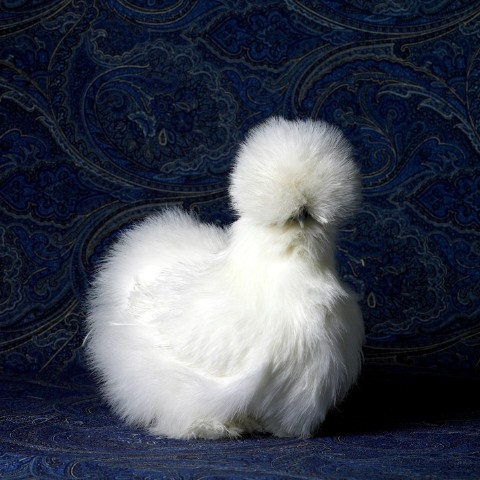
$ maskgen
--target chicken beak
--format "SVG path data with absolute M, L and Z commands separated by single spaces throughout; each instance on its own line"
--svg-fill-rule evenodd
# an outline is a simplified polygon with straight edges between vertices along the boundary
M 295 218 L 302 229 L 304 229 L 306 220 L 308 215 L 308 210 L 307 212 L 306 208 L 302 208 L 301 210 Z

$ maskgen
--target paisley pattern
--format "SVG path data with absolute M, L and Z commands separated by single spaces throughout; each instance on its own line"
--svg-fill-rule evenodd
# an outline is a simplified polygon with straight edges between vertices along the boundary
M 0 438 L 5 449 L 0 452 L 0 476 L 5 479 L 46 478 L 99 478 L 118 479 L 135 478 L 180 479 L 229 478 L 290 479 L 356 479 L 415 478 L 476 479 L 480 470 L 478 430 L 480 426 L 479 395 L 479 382 L 456 377 L 452 378 L 396 373 L 394 378 L 369 371 L 358 390 L 342 408 L 331 416 L 318 436 L 310 439 L 276 439 L 266 436 L 257 436 L 234 441 L 178 441 L 152 437 L 145 433 L 118 423 L 108 408 L 100 400 L 89 379 L 75 377 L 67 387 L 36 381 L 21 381 L 8 377 L 4 378 L 0 413 L 4 407 L 10 409 L 8 417 L 0 417 Z M 438 394 L 448 401 L 438 403 Z M 414 399 L 410 394 L 411 390 L 417 392 Z
M 0 9 L 0 372 L 15 375 L 24 373 L 43 382 L 59 383 L 83 372 L 83 298 L 96 265 L 122 228 L 152 212 L 174 204 L 195 212 L 204 220 L 224 226 L 233 220 L 227 197 L 228 175 L 237 146 L 252 125 L 271 115 L 322 118 L 341 127 L 353 144 L 362 173 L 364 204 L 357 217 L 341 231 L 337 260 L 343 277 L 360 295 L 367 329 L 366 366 L 410 367 L 478 375 L 480 359 L 480 2 L 468 0 L 313 0 L 223 1 L 77 0 L 44 1 L 3 0 Z M 45 395 L 64 399 L 47 408 L 37 403 L 36 391 L 44 384 L 30 384 L 29 402 L 4 424 L 18 455 L 0 452 L 0 465 L 8 464 L 13 478 L 70 471 L 81 477 L 92 473 L 93 456 L 77 464 L 69 454 L 75 447 L 88 448 L 89 437 L 75 438 L 84 419 L 78 411 L 61 418 L 70 393 L 45 387 Z M 265 478 L 282 474 L 335 476 L 334 466 L 345 450 L 361 444 L 335 438 L 310 444 L 286 440 L 271 457 L 268 442 L 259 461 L 277 466 L 265 470 Z M 101 416 L 87 414 L 91 435 L 100 438 L 106 424 L 129 449 L 140 443 L 160 452 L 164 443 L 117 427 L 91 392 L 83 395 L 73 386 L 72 400 Z M 257 439 L 242 444 L 231 477 L 243 477 Z M 40 455 L 42 438 L 51 434 L 65 442 L 64 457 Z M 29 441 L 21 415 L 30 408 L 39 410 Z M 441 440 L 452 455 L 470 459 L 473 453 Z M 411 436 L 418 443 L 433 427 L 424 425 Z M 340 478 L 356 476 L 343 459 Z M 312 458 L 327 451 L 329 460 L 320 467 Z M 194 447 L 197 460 L 209 448 L 207 443 Z M 24 387 L 2 383 L 4 391 Z M 408 477 L 411 472 L 397 462 L 397 467 Z M 40 442 L 35 452 L 24 446 Z M 161 475 L 174 476 L 168 465 Z M 359 448 L 358 463 L 368 448 Z M 377 443 L 394 441 L 383 436 Z M 175 475 L 186 478 L 188 469 Z
M 1 367 L 6 371 L 26 370 L 56 376 L 77 365 L 81 340 L 81 300 L 96 262 L 122 227 L 166 205 L 177 204 L 199 213 L 204 220 L 227 225 L 232 219 L 226 194 L 230 166 L 237 145 L 251 125 L 271 115 L 323 118 L 342 127 L 354 144 L 363 176 L 364 206 L 356 220 L 344 229 L 338 251 L 341 273 L 361 295 L 368 336 L 366 362 L 477 370 L 479 358 L 479 221 L 479 138 L 480 6 L 467 0 L 432 2 L 362 2 L 247 2 L 241 8 L 230 2 L 163 2 L 161 9 L 153 2 L 110 0 L 106 2 L 2 2 L 0 91 L 1 147 L 0 195 L 2 286 L 0 321 L 2 328 Z

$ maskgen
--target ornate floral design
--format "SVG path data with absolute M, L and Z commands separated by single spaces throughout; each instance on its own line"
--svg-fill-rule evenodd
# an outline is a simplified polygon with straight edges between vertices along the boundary
M 480 37 L 478 33 L 478 4 L 469 0 L 414 1 L 405 0 L 370 2 L 351 0 L 264 2 L 169 1 L 162 3 L 136 0 L 78 1 L 3 2 L 0 12 L 0 262 L 2 266 L 0 369 L 60 376 L 81 367 L 82 317 L 81 300 L 96 263 L 121 229 L 152 211 L 174 204 L 199 213 L 204 220 L 225 224 L 232 220 L 226 194 L 228 174 L 237 144 L 253 124 L 270 115 L 323 118 L 340 126 L 352 141 L 363 176 L 364 204 L 358 216 L 342 233 L 338 251 L 342 275 L 361 294 L 367 328 L 366 362 L 478 369 L 480 257 L 479 224 L 480 86 Z
M 480 211 L 475 207 L 480 204 L 480 169 L 478 174 L 474 176 L 466 173 L 454 177 L 442 178 L 437 179 L 429 185 L 426 185 L 424 189 L 418 196 L 418 203 L 432 216 L 439 221 L 449 224 L 453 223 L 463 228 L 468 228 L 476 231 L 480 226 Z
M 473 478 L 478 471 L 478 381 L 471 377 L 480 370 L 480 6 L 472 0 L 268 0 L 264 1 L 200 0 L 5 0 L 0 2 L 0 366 L 2 375 L 0 413 L 0 474 L 1 478 L 105 477 L 197 478 L 207 476 L 290 478 L 387 478 L 425 476 Z M 308 440 L 255 437 L 228 443 L 180 442 L 158 439 L 117 423 L 85 373 L 83 297 L 96 266 L 123 228 L 154 211 L 176 204 L 196 213 L 204 220 L 226 226 L 232 219 L 227 197 L 228 173 L 237 144 L 251 126 L 274 113 L 286 116 L 323 118 L 341 127 L 353 144 L 362 173 L 364 202 L 358 216 L 339 233 L 338 262 L 342 277 L 359 293 L 366 324 L 365 367 L 359 390 L 327 421 L 320 437 Z M 454 371 L 456 376 L 436 378 L 434 372 Z M 418 367 L 430 370 L 428 376 L 416 376 Z
M 0 475 L 6 479 L 43 478 L 99 478 L 120 479 L 136 477 L 165 479 L 210 478 L 232 478 L 287 479 L 310 478 L 382 480 L 386 478 L 474 478 L 479 467 L 478 448 L 478 431 L 480 420 L 478 409 L 478 381 L 409 374 L 369 376 L 362 384 L 363 395 L 356 395 L 327 421 L 322 434 L 313 439 L 277 438 L 258 436 L 235 441 L 214 442 L 205 440 L 181 441 L 153 437 L 144 432 L 118 423 L 114 415 L 100 399 L 90 380 L 77 376 L 71 379 L 68 386 L 15 378 L 3 378 L 0 410 L 10 412 L 0 423 L 0 442 L 8 448 L 0 453 Z
M 55 165 L 53 172 L 49 167 L 32 171 L 19 172 L 2 186 L 2 195 L 5 201 L 19 213 L 29 214 L 41 219 L 54 218 L 56 222 L 63 223 L 85 212 L 85 206 L 77 203 L 79 198 L 88 198 L 90 193 L 86 186 L 81 184 L 77 175 L 68 165 Z
M 316 40 L 315 35 L 305 30 L 305 26 L 296 24 L 294 15 L 290 15 L 285 11 L 273 9 L 265 10 L 254 9 L 246 15 L 243 11 L 236 14 L 231 12 L 214 25 L 208 35 L 221 53 L 231 58 L 242 58 L 253 64 L 275 67 L 280 66 L 287 61 L 291 61 L 310 48 L 314 47 Z
M 233 102 L 229 94 L 222 89 L 220 78 L 208 64 L 203 64 L 192 49 L 170 46 L 163 41 L 137 47 L 124 58 L 128 68 L 116 66 L 97 77 L 86 93 L 85 118 L 89 119 L 88 128 L 97 145 L 116 166 L 141 176 L 152 177 L 167 183 L 184 183 L 185 176 L 192 178 L 225 173 L 225 149 L 233 143 L 232 136 L 236 132 L 227 126 L 233 125 Z
M 18 248 L 15 244 L 15 236 L 11 231 L 0 227 L 0 273 L 1 277 L 0 284 L 0 310 L 6 314 L 1 316 L 0 325 L 6 325 L 15 323 L 15 309 L 24 301 L 20 285 L 21 283 L 21 274 L 22 260 L 20 252 Z

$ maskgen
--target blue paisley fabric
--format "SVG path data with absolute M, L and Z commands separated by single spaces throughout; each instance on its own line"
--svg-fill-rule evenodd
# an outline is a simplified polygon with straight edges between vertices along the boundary
M 250 127 L 273 114 L 293 118 L 321 118 L 339 126 L 352 142 L 362 174 L 364 202 L 361 211 L 341 232 L 337 253 L 342 277 L 359 293 L 366 326 L 365 362 L 368 369 L 417 369 L 478 377 L 480 366 L 480 0 L 311 0 L 255 1 L 211 0 L 0 0 L 0 372 L 6 376 L 0 387 L 6 394 L 0 405 L 0 426 L 10 445 L 43 445 L 41 438 L 58 432 L 67 457 L 41 456 L 33 468 L 27 449 L 17 456 L 0 450 L 0 465 L 8 465 L 13 478 L 44 478 L 60 467 L 86 479 L 93 471 L 76 471 L 71 451 L 88 447 L 89 435 L 97 436 L 105 414 L 87 382 L 62 388 L 83 372 L 84 297 L 96 265 L 124 227 L 172 204 L 197 213 L 203 220 L 225 226 L 233 219 L 227 196 L 228 176 L 236 148 Z M 313 451 L 299 441 L 279 442 L 278 457 L 270 453 L 275 441 L 269 439 L 262 462 L 274 462 L 278 469 L 265 470 L 265 478 L 291 475 L 355 478 L 353 464 L 368 464 L 359 447 L 334 441 L 314 444 Z M 128 431 L 108 417 L 110 435 L 131 448 L 152 443 L 152 456 L 165 447 L 162 442 Z M 462 455 L 465 470 L 452 471 L 451 479 L 474 473 L 473 450 L 463 450 L 442 438 L 449 466 Z M 240 447 L 220 445 L 218 450 L 237 459 L 229 474 L 233 478 L 247 478 L 239 464 L 249 461 L 256 439 Z M 328 451 L 332 462 L 353 448 L 352 467 L 335 476 L 333 464 L 316 465 L 311 456 Z M 168 457 L 186 460 L 185 472 L 161 473 L 167 478 L 187 478 L 189 455 L 182 456 L 182 443 L 168 443 Z M 68 422 L 74 434 L 87 419 L 81 416 L 84 407 L 93 425 L 77 445 L 62 422 Z M 375 476 L 371 473 L 357 478 L 413 477 L 405 465 L 398 475 Z M 28 436 L 29 408 L 38 408 L 35 427 Z M 208 442 L 194 447 L 197 460 L 210 449 Z M 35 398 L 60 398 L 47 408 Z M 71 399 L 79 408 L 62 413 Z M 14 414 L 5 421 L 11 402 L 15 402 Z M 128 466 L 125 462 L 117 472 L 120 479 Z M 428 464 L 418 466 L 420 474 L 428 473 Z M 415 441 L 425 433 L 421 428 L 413 436 Z M 376 445 L 393 439 L 372 439 Z M 16 382 L 22 373 L 29 383 Z M 107 450 L 109 439 L 98 439 Z M 471 446 L 475 432 L 468 430 Z M 102 478 L 116 478 L 111 471 Z
M 0 478 L 15 479 L 161 479 L 230 479 L 234 480 L 257 479 L 311 479 L 334 480 L 437 479 L 444 480 L 479 479 L 480 468 L 478 432 L 480 425 L 479 397 L 480 382 L 462 379 L 396 373 L 394 378 L 377 374 L 363 377 L 361 389 L 375 389 L 379 394 L 374 397 L 353 393 L 340 412 L 334 412 L 323 428 L 322 434 L 312 439 L 254 437 L 231 441 L 184 441 L 156 438 L 120 424 L 101 400 L 95 388 L 79 376 L 71 380 L 68 388 L 32 380 L 20 382 L 12 378 L 4 379 L 0 409 L 9 404 L 9 415 L 0 422 Z

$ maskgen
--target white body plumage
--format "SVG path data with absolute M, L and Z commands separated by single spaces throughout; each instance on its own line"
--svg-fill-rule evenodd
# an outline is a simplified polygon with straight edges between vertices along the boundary
M 152 433 L 177 438 L 219 438 L 259 430 L 279 436 L 310 436 L 321 423 L 330 408 L 342 399 L 359 374 L 364 333 L 362 317 L 355 297 L 339 279 L 334 266 L 334 244 L 337 225 L 354 211 L 359 199 L 359 174 L 351 157 L 349 145 L 339 131 L 322 122 L 272 119 L 254 129 L 240 149 L 231 178 L 230 194 L 239 218 L 227 230 L 204 224 L 177 209 L 153 216 L 126 232 L 113 248 L 99 270 L 89 296 L 87 353 L 90 363 L 99 376 L 107 399 L 119 415 L 129 422 L 147 427 Z

